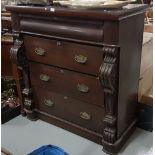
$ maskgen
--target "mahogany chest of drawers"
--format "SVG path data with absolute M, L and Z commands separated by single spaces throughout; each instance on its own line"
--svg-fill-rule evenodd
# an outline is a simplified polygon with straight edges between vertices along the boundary
M 138 89 L 140 66 L 144 19 L 145 5 L 127 5 L 124 9 L 111 10 L 93 10 L 68 8 L 48 6 L 47 7 L 19 6 L 6 6 L 7 10 L 11 11 L 12 15 L 12 22 L 14 34 L 14 45 L 11 49 L 11 60 L 16 63 L 23 76 L 21 83 L 21 87 L 23 96 L 22 103 L 22 114 L 27 116 L 30 120 L 35 120 L 39 118 L 75 133 L 103 145 L 103 150 L 109 154 L 113 154 L 117 153 L 134 129 L 136 121 L 136 103 L 138 95 Z

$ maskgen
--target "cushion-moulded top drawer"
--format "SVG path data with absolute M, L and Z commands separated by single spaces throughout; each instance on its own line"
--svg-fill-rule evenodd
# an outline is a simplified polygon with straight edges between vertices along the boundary
M 35 17 L 29 18 L 21 17 L 20 24 L 20 30 L 24 32 L 33 33 L 44 35 L 47 35 L 55 37 L 69 38 L 72 39 L 86 41 L 96 42 L 100 43 L 103 42 L 104 36 L 104 30 L 103 32 L 104 22 L 102 21 L 96 21 L 80 20 L 67 19 L 63 20 L 59 18 L 53 19 L 52 18 L 48 19 L 45 18 L 45 16 L 43 20 L 41 16 L 40 18 Z

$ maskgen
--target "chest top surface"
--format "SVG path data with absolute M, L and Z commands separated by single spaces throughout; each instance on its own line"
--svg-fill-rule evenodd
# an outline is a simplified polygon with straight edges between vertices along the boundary
M 13 13 L 29 14 L 34 15 L 44 15 L 49 16 L 66 17 L 70 17 L 87 19 L 106 20 L 106 19 L 113 20 L 119 20 L 126 17 L 126 16 L 139 13 L 145 11 L 147 7 L 147 5 L 137 4 L 129 4 L 120 9 L 98 9 L 80 9 L 63 7 L 51 6 L 44 7 L 26 6 L 6 6 L 6 8 L 7 10 L 12 12 Z

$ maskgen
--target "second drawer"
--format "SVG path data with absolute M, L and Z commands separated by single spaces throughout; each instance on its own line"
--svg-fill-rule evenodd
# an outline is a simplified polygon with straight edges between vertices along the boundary
M 32 85 L 35 85 L 45 89 L 48 90 L 66 95 L 74 98 L 91 104 L 95 104 L 103 107 L 104 103 L 104 98 L 103 93 L 104 95 L 103 89 L 98 78 L 84 74 L 79 73 L 54 67 L 37 63 L 33 62 L 31 62 L 29 63 L 30 67 L 30 76 Z

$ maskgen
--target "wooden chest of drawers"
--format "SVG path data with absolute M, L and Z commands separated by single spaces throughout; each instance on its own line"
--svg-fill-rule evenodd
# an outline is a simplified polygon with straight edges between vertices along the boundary
M 109 154 L 113 154 L 117 153 L 134 129 L 136 121 L 136 105 L 138 94 L 138 88 L 140 65 L 143 32 L 145 5 L 128 5 L 122 9 L 114 10 L 97 10 L 75 9 L 59 7 L 37 7 L 7 6 L 7 8 L 12 14 L 12 22 L 14 33 L 14 45 L 11 50 L 11 55 L 12 61 L 16 63 L 23 76 L 23 82 L 21 85 L 23 95 L 22 114 L 27 116 L 31 120 L 41 119 L 66 129 L 103 145 L 103 150 Z

